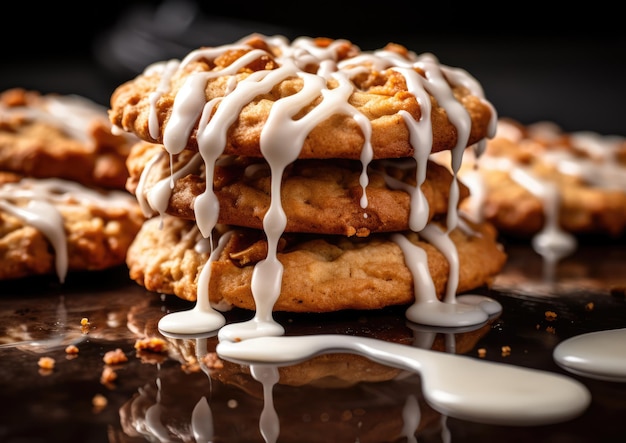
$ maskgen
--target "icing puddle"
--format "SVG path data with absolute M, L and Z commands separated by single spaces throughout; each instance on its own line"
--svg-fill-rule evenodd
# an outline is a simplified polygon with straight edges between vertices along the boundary
M 309 336 L 288 336 L 251 338 L 239 342 L 221 341 L 216 349 L 219 356 L 229 360 L 254 364 L 291 364 L 323 353 L 346 352 L 359 354 L 378 362 L 416 372 L 421 376 L 424 397 L 433 408 L 446 415 L 471 421 L 493 424 L 522 426 L 547 424 L 569 420 L 581 414 L 589 405 L 592 396 L 583 385 L 571 378 L 553 373 L 480 360 L 465 356 L 422 349 L 365 337 L 359 337 L 331 334 Z
M 626 328 L 587 333 L 569 338 L 558 344 L 553 351 L 553 356 L 556 363 L 564 369 L 574 374 L 595 379 L 617 382 L 626 382 L 626 345 Z

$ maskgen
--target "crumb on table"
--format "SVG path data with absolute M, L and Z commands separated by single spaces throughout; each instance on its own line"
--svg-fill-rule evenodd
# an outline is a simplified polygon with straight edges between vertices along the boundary
M 49 357 L 41 357 L 38 361 L 38 366 L 42 369 L 46 369 L 51 370 L 53 369 L 55 365 L 55 361 L 53 358 Z
M 116 350 L 106 352 L 103 358 L 104 363 L 111 365 L 113 365 L 127 362 L 128 359 L 124 352 L 120 348 L 114 349 Z
M 148 351 L 157 353 L 161 353 L 167 351 L 167 344 L 165 340 L 161 338 L 157 337 L 147 337 L 149 338 L 137 339 L 134 346 L 136 350 L 143 351 Z

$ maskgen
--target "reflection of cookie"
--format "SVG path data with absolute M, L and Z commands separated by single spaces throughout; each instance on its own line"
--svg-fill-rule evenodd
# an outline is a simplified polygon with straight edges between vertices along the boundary
M 85 270 L 99 270 L 124 264 L 127 249 L 143 221 L 143 216 L 135 200 L 128 194 L 122 191 L 99 192 L 76 183 L 58 179 L 42 179 L 24 178 L 18 181 L 9 181 L 11 174 L 0 175 L 4 181 L 0 185 L 0 279 L 18 278 L 33 275 L 58 274 L 62 281 L 68 271 Z
M 111 131 L 111 125 L 107 118 L 106 109 L 82 97 L 51 94 L 45 95 L 17 88 L 5 91 L 0 96 L 0 169 L 17 173 L 26 176 L 41 178 L 52 177 L 76 181 L 89 186 L 98 186 L 123 190 L 128 174 L 124 163 L 133 139 L 127 135 L 114 135 Z
M 392 305 L 411 303 L 414 299 L 412 274 L 405 264 L 402 249 L 387 237 L 372 235 L 364 239 L 338 236 L 310 237 L 285 235 L 278 257 L 284 267 L 281 294 L 274 308 L 279 311 L 320 312 L 348 309 L 374 309 Z M 129 251 L 128 260 L 131 277 L 151 291 L 174 294 L 184 299 L 195 300 L 199 273 L 207 259 L 207 254 L 197 252 L 195 245 L 201 238 L 192 222 L 170 217 L 152 219 L 145 223 Z M 222 254 L 212 265 L 212 277 L 208 288 L 212 302 L 252 309 L 256 308 L 251 293 L 251 277 L 255 263 L 266 256 L 267 246 L 259 230 L 239 230 L 226 245 Z M 489 283 L 504 263 L 506 257 L 495 240 L 495 231 L 488 225 L 474 226 L 480 234 L 471 236 L 459 228 L 449 234 L 457 249 L 460 261 L 458 291 L 463 292 Z M 445 291 L 450 265 L 442 253 L 414 232 L 407 236 L 426 251 L 431 275 L 439 297 Z
M 432 150 L 452 149 L 460 136 L 447 101 L 453 101 L 470 121 L 466 146 L 487 137 L 493 113 L 490 105 L 481 98 L 482 90 L 474 85 L 474 80 L 457 70 L 444 68 L 443 76 L 436 60 L 425 56 L 421 58 L 400 45 L 388 45 L 375 60 L 348 41 L 300 38 L 291 43 L 280 37 L 269 38 L 252 35 L 235 44 L 196 50 L 182 61 L 154 64 L 137 77 L 118 87 L 112 95 L 110 117 L 113 124 L 136 134 L 143 140 L 169 145 L 169 139 L 182 135 L 185 139 L 181 148 L 198 149 L 208 114 L 199 119 L 201 113 L 212 114 L 210 126 L 219 126 L 224 138 L 212 140 L 213 149 L 224 149 L 224 154 L 261 157 L 261 132 L 273 123 L 292 125 L 295 130 L 292 139 L 301 138 L 303 143 L 296 142 L 300 158 L 342 158 L 361 159 L 365 138 L 364 129 L 370 130 L 373 158 L 411 157 L 415 148 L 405 117 L 432 123 Z M 180 104 L 181 97 L 196 98 L 185 104 Z M 181 133 L 173 134 L 171 128 L 179 124 Z
M 502 233 L 518 236 L 528 236 L 539 232 L 546 224 L 550 211 L 554 211 L 556 223 L 565 230 L 575 234 L 594 234 L 618 236 L 626 231 L 626 140 L 621 137 L 609 137 L 587 132 L 566 133 L 554 124 L 546 122 L 525 126 L 509 120 L 499 120 L 497 137 L 489 141 L 485 153 L 478 160 L 479 172 L 485 187 L 484 191 L 472 192 L 477 196 L 485 194 L 482 209 L 485 218 L 495 224 Z M 462 169 L 469 171 L 473 165 L 468 164 Z M 550 194 L 550 186 L 554 186 L 554 193 Z M 473 159 L 469 156 L 465 156 L 468 161 Z
M 169 357 L 182 365 L 161 364 L 158 382 L 141 386 L 136 394 L 120 408 L 120 421 L 126 435 L 150 438 L 157 429 L 165 429 L 182 440 L 194 439 L 188 434 L 190 421 L 199 420 L 200 411 L 210 412 L 211 416 L 202 418 L 213 423 L 213 441 L 260 441 L 259 433 L 279 429 L 280 440 L 297 442 L 320 441 L 358 441 L 362 442 L 403 441 L 408 437 L 428 436 L 441 432 L 441 416 L 423 398 L 420 375 L 376 362 L 358 354 L 338 353 L 322 354 L 301 362 L 279 366 L 263 365 L 251 366 L 220 359 L 216 354 L 217 336 L 206 338 L 167 338 Z M 469 353 L 493 326 L 491 322 L 466 332 L 437 332 L 410 328 L 402 317 L 390 310 L 363 315 L 357 312 L 322 314 L 286 314 L 294 321 L 284 322 L 287 335 L 303 335 L 323 333 L 361 336 L 398 343 L 404 346 L 421 346 L 440 352 Z M 129 316 L 129 329 L 144 332 L 155 328 L 151 321 L 159 309 L 155 304 L 144 314 Z M 269 414 L 259 421 L 263 407 L 275 409 L 277 416 Z M 209 398 L 210 409 L 197 407 L 202 396 Z M 241 313 L 235 310 L 225 314 L 233 320 Z M 245 433 L 230 437 L 233 428 Z M 164 440 L 165 432 L 158 436 Z
M 371 233 L 409 230 L 410 194 L 402 189 L 388 187 L 387 180 L 400 181 L 415 187 L 415 163 L 407 161 L 375 161 L 370 165 L 369 180 L 366 192 L 368 203 L 364 209 L 361 204 L 363 190 L 359 182 L 362 166 L 360 162 L 349 160 L 297 160 L 285 170 L 281 186 L 281 198 L 287 219 L 286 232 L 294 232 L 367 236 Z M 270 180 L 270 168 L 265 160 L 247 157 L 224 157 L 216 165 L 213 190 L 219 199 L 219 223 L 262 229 L 263 219 L 271 203 Z M 140 142 L 132 148 L 128 163 L 131 176 L 127 188 L 138 196 L 139 201 L 150 202 L 151 190 L 169 184 L 171 170 L 169 158 L 161 145 Z M 173 170 L 185 172 L 176 178 L 166 213 L 187 219 L 194 219 L 194 199 L 206 190 L 203 162 L 197 153 L 185 151 L 174 157 Z M 428 202 L 429 218 L 447 213 L 452 176 L 443 166 L 429 162 L 425 180 L 421 188 Z M 467 187 L 461 186 L 461 199 L 468 195 Z

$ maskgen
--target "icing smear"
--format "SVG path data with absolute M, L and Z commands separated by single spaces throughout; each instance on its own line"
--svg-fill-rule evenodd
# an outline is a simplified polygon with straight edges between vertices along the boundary
M 478 82 L 465 71 L 441 65 L 432 54 L 418 55 L 410 51 L 406 58 L 393 51 L 360 52 L 356 56 L 338 61 L 346 41 L 337 39 L 324 47 L 316 46 L 314 38 L 300 37 L 291 42 L 281 36 L 270 37 L 254 34 L 274 50 L 272 54 L 246 45 L 247 37 L 233 44 L 201 49 L 192 52 L 181 61 L 171 60 L 146 67 L 145 74 L 159 73 L 161 77 L 157 88 L 150 96 L 149 131 L 155 139 L 160 133 L 157 105 L 160 97 L 168 91 L 173 76 L 192 61 L 199 59 L 212 60 L 232 49 L 247 49 L 247 53 L 222 70 L 190 73 L 174 99 L 171 115 L 163 132 L 163 145 L 170 157 L 181 152 L 187 145 L 196 124 L 198 153 L 206 172 L 206 190 L 195 199 L 194 206 L 197 227 L 205 238 L 211 238 L 219 216 L 219 203 L 213 191 L 213 175 L 216 163 L 224 151 L 228 129 L 244 107 L 257 96 L 267 93 L 284 79 L 298 75 L 304 83 L 299 91 L 274 103 L 261 133 L 261 151 L 271 170 L 271 203 L 262 223 L 268 244 L 268 254 L 254 268 L 251 287 L 256 307 L 255 317 L 248 322 L 226 325 L 219 330 L 220 339 L 232 340 L 263 335 L 281 335 L 285 330 L 272 319 L 273 306 L 280 293 L 283 268 L 277 257 L 277 245 L 287 223 L 280 196 L 281 177 L 284 169 L 298 157 L 305 139 L 312 129 L 333 114 L 342 114 L 352 118 L 361 129 L 365 139 L 361 155 L 362 171 L 360 182 L 364 190 L 361 205 L 367 209 L 367 167 L 373 156 L 371 144 L 371 125 L 368 118 L 347 101 L 355 90 L 352 77 L 372 68 L 379 70 L 393 69 L 404 77 L 409 92 L 415 96 L 420 106 L 421 116 L 417 121 L 403 111 L 402 116 L 409 130 L 411 143 L 415 147 L 416 187 L 404 188 L 411 196 L 410 227 L 434 242 L 451 264 L 446 299 L 441 303 L 435 294 L 424 251 L 397 234 L 394 238 L 403 249 L 409 268 L 426 270 L 416 281 L 416 304 L 420 308 L 407 310 L 408 318 L 415 321 L 459 326 L 483 322 L 501 307 L 495 301 L 455 298 L 458 280 L 458 259 L 455 246 L 446 236 L 461 223 L 457 211 L 459 192 L 456 177 L 469 137 L 471 122 L 469 114 L 454 96 L 450 84 L 464 86 L 491 109 L 490 136 L 495 132 L 496 112 L 486 100 Z M 457 145 L 453 148 L 451 168 L 453 172 L 446 232 L 427 222 L 428 204 L 420 188 L 426 177 L 426 165 L 433 143 L 430 95 L 445 109 L 450 122 L 457 128 Z M 171 177 L 154 186 L 146 199 L 139 197 L 144 212 L 163 215 L 170 196 L 174 177 L 185 172 L 172 171 Z M 254 60 L 268 55 L 278 63 L 276 69 L 256 71 L 238 82 L 234 74 Z M 204 89 L 209 78 L 232 75 L 225 96 L 207 100 Z M 162 331 L 175 334 L 198 333 L 197 327 L 190 330 L 188 323 L 175 321 L 166 315 L 160 324 Z M 319 97 L 321 102 L 303 117 L 295 119 L 297 113 Z M 440 314 L 421 316 L 414 314 L 429 307 Z M 480 151 L 484 149 L 485 139 L 474 147 Z M 142 195 L 142 179 L 135 195 Z M 310 66 L 318 66 L 317 72 L 309 73 Z M 221 320 L 207 322 L 207 329 Z M 206 313 L 220 315 L 207 307 Z M 143 171 L 142 178 L 150 169 L 149 165 Z M 338 86 L 329 88 L 330 81 Z

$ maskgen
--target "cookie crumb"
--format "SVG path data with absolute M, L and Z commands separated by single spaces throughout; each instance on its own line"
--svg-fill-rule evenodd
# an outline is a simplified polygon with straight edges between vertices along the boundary
M 70 345 L 68 345 L 65 349 L 65 353 L 69 355 L 75 355 L 79 353 L 79 351 L 78 347 L 72 344 Z
M 42 369 L 46 370 L 50 370 L 54 369 L 55 365 L 55 361 L 53 358 L 49 357 L 41 357 L 38 361 L 38 366 Z
M 93 412 L 98 413 L 104 409 L 107 406 L 108 402 L 107 398 L 105 397 L 101 394 L 96 394 L 92 399 Z
M 487 352 L 485 348 L 480 348 L 477 350 L 478 356 L 479 358 L 483 358 L 485 357 Z
M 224 368 L 223 361 L 218 357 L 216 352 L 208 352 L 203 358 L 203 363 L 210 369 L 220 369 Z
M 546 311 L 545 314 L 545 319 L 548 321 L 553 321 L 557 318 L 557 314 L 553 311 Z
M 585 310 L 588 311 L 593 311 L 594 307 L 594 303 L 592 302 L 588 302 L 585 306 Z
M 507 345 L 503 346 L 502 345 L 501 351 L 501 355 L 504 357 L 509 356 L 511 353 L 511 347 Z
M 109 351 L 104 355 L 103 360 L 105 364 L 113 365 L 127 362 L 128 358 L 120 348 L 118 348 L 112 351 Z
M 113 382 L 117 379 L 117 373 L 109 366 L 105 366 L 101 374 L 100 381 L 103 384 L 110 384 Z
M 148 351 L 157 353 L 161 353 L 167 351 L 167 345 L 166 341 L 161 338 L 157 337 L 147 337 L 149 338 L 137 339 L 134 346 L 137 351 Z

